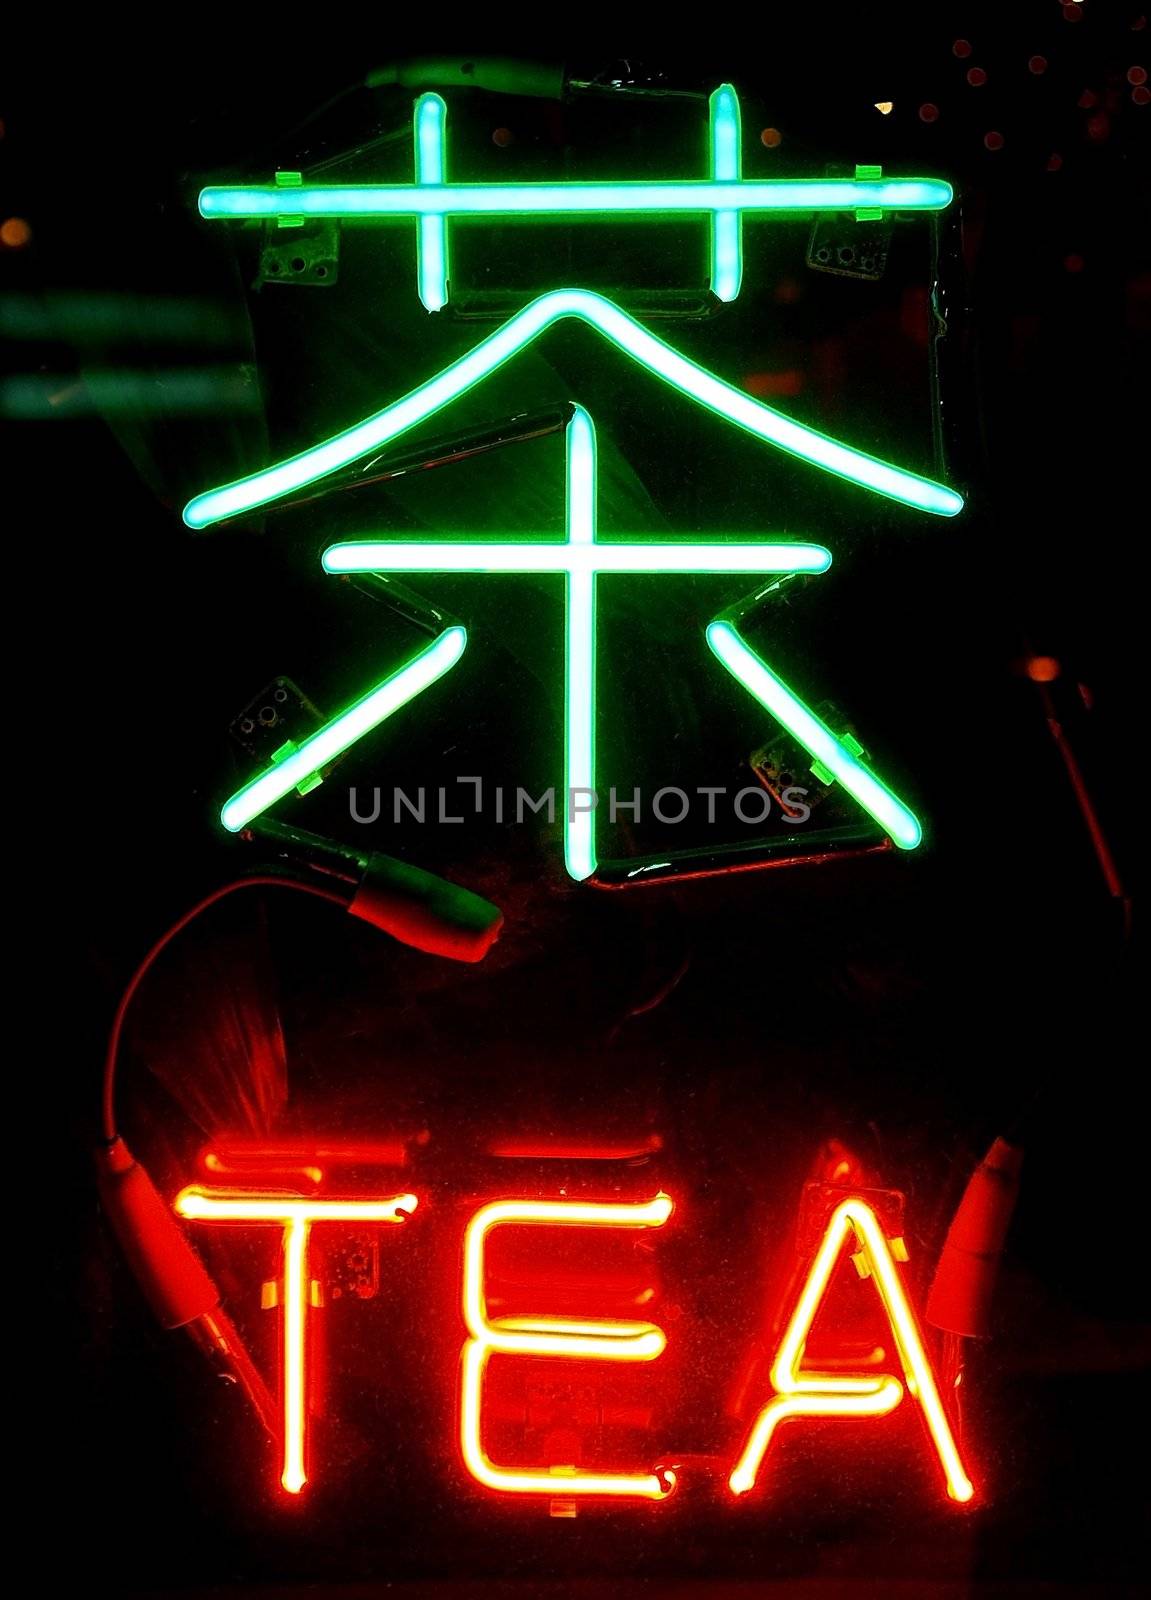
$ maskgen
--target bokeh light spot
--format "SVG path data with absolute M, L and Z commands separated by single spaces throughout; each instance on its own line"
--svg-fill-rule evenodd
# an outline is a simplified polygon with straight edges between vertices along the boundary
M 0 244 L 9 249 L 18 249 L 24 247 L 30 242 L 32 235 L 31 227 L 25 219 L 16 216 L 7 218 L 0 227 Z

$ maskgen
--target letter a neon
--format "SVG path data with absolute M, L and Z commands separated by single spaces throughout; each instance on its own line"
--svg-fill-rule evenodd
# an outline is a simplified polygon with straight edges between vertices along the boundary
M 958 1502 L 970 1501 L 974 1489 L 965 1471 L 939 1393 L 932 1367 L 891 1251 L 875 1213 L 864 1200 L 854 1197 L 844 1200 L 833 1213 L 772 1364 L 770 1379 L 776 1395 L 761 1409 L 728 1482 L 733 1493 L 740 1496 L 754 1487 L 761 1464 L 781 1421 L 801 1416 L 850 1418 L 887 1415 L 903 1400 L 904 1384 L 890 1374 L 830 1374 L 801 1369 L 805 1343 L 846 1241 L 856 1240 L 860 1263 L 876 1286 L 893 1334 L 907 1388 L 922 1408 L 927 1429 L 944 1472 L 949 1497 Z

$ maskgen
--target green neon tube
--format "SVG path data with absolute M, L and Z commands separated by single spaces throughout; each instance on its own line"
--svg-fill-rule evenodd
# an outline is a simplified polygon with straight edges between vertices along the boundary
M 417 277 L 419 298 L 429 312 L 439 311 L 448 301 L 448 247 L 446 218 L 441 215 L 423 215 L 419 221 L 417 244 Z M 418 185 L 442 185 L 445 180 L 445 149 L 446 105 L 440 96 L 428 92 L 417 99 L 414 112 L 414 136 L 416 179 Z
M 225 828 L 235 833 L 327 764 L 451 669 L 463 654 L 468 637 L 463 626 L 451 626 L 416 656 L 312 735 L 295 750 L 235 793 L 222 808 L 221 820 Z
M 934 211 L 945 209 L 953 199 L 952 186 L 941 179 L 902 179 L 756 180 L 720 181 L 706 179 L 671 182 L 560 183 L 397 185 L 305 185 L 288 189 L 273 185 L 211 186 L 200 191 L 199 211 L 206 218 L 275 218 L 282 215 L 347 219 L 416 216 L 572 216 L 594 214 L 643 214 L 652 215 L 879 210 Z
M 275 465 L 194 498 L 184 510 L 184 522 L 198 529 L 297 491 L 396 438 L 478 384 L 556 322 L 571 317 L 585 321 L 641 365 L 690 398 L 749 433 L 825 470 L 894 500 L 946 517 L 962 510 L 963 498 L 955 491 L 847 446 L 768 407 L 675 351 L 606 298 L 586 290 L 566 289 L 549 292 L 531 303 L 442 372 L 357 425 Z
M 338 574 L 369 571 L 475 573 L 705 573 L 724 574 L 819 573 L 828 569 L 832 557 L 826 548 L 817 544 L 777 542 L 748 544 L 681 542 L 548 543 L 510 539 L 501 542 L 479 541 L 466 543 L 365 540 L 331 545 L 322 556 L 325 571 Z
M 725 621 L 713 621 L 705 632 L 709 647 L 731 674 L 798 740 L 814 759 L 820 762 L 902 849 L 911 850 L 921 842 L 922 830 L 918 820 L 896 795 L 834 736 L 830 729 L 806 706 Z
M 569 570 L 566 582 L 565 697 L 565 758 L 564 833 L 565 864 L 570 877 L 583 882 L 596 868 L 594 811 L 587 808 L 595 791 L 596 653 L 596 575 L 590 564 Z M 566 526 L 568 554 L 593 546 L 596 539 L 597 505 L 597 458 L 594 426 L 588 412 L 577 406 L 566 430 Z M 575 802 L 580 790 L 585 791 L 578 810 Z
M 741 123 L 738 97 L 731 85 L 725 84 L 714 90 L 709 102 L 711 159 L 711 177 L 716 182 L 741 180 Z M 743 273 L 742 218 L 738 210 L 713 213 L 710 226 L 710 284 L 713 294 L 723 302 L 735 301 L 740 291 Z

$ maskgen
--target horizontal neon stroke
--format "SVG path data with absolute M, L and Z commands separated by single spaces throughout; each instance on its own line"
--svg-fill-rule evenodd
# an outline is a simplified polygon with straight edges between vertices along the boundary
M 447 628 L 437 639 L 280 760 L 243 787 L 226 802 L 221 811 L 221 824 L 231 832 L 237 832 L 321 769 L 453 667 L 465 651 L 467 635 L 462 625 Z
M 357 572 L 526 573 L 737 574 L 822 573 L 831 565 L 831 553 L 817 544 L 776 542 L 755 544 L 633 541 L 607 543 L 541 542 L 509 538 L 502 541 L 481 541 L 464 543 L 367 540 L 342 543 L 329 547 L 322 556 L 325 571 L 338 574 Z
M 945 517 L 960 512 L 964 501 L 956 491 L 845 445 L 776 411 L 684 357 L 603 296 L 584 290 L 562 288 L 539 297 L 439 374 L 360 423 L 286 460 L 193 499 L 183 510 L 188 526 L 201 528 L 290 494 L 378 449 L 434 414 L 507 362 L 547 328 L 568 317 L 589 323 L 628 355 L 671 386 L 747 432 L 833 474 L 899 502 Z
M 416 1210 L 419 1197 L 409 1193 L 388 1197 L 377 1201 L 364 1199 L 350 1201 L 309 1197 L 269 1195 L 261 1196 L 207 1189 L 193 1184 L 182 1190 L 173 1203 L 178 1213 L 191 1220 L 266 1222 L 378 1221 L 399 1223 Z
M 274 218 L 281 216 L 339 218 L 501 216 L 616 214 L 646 215 L 880 210 L 935 211 L 945 209 L 953 200 L 952 186 L 942 179 L 743 180 L 727 182 L 703 179 L 672 182 L 466 183 L 370 185 L 250 185 L 206 187 L 199 195 L 199 211 L 206 218 Z
M 782 724 L 815 759 L 823 764 L 841 785 L 886 832 L 901 849 L 912 850 L 922 841 L 922 827 L 910 809 L 862 762 L 832 732 L 759 657 L 728 622 L 714 621 L 706 628 L 708 646 L 730 673 Z

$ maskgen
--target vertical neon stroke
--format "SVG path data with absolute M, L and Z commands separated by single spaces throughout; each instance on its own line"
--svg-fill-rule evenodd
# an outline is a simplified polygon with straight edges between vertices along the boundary
M 676 1480 L 670 1471 L 649 1474 L 554 1472 L 544 1469 L 503 1469 L 492 1463 L 484 1449 L 482 1437 L 483 1380 L 490 1357 L 496 1353 L 570 1359 L 644 1362 L 656 1359 L 667 1345 L 663 1330 L 654 1324 L 620 1320 L 541 1316 L 489 1318 L 485 1293 L 485 1244 L 493 1229 L 508 1224 L 613 1228 L 656 1228 L 665 1225 L 673 1210 L 671 1198 L 662 1192 L 649 1202 L 620 1204 L 565 1201 L 499 1201 L 484 1206 L 469 1219 L 464 1238 L 463 1315 L 469 1336 L 461 1353 L 460 1446 L 466 1468 L 483 1486 L 507 1493 L 542 1495 L 636 1497 L 662 1501 L 671 1492 Z
M 739 635 L 729 622 L 713 621 L 706 630 L 707 641 L 714 654 L 751 695 L 787 729 L 815 760 L 821 762 L 842 786 L 884 830 L 901 849 L 912 850 L 922 841 L 922 828 L 917 818 L 892 790 L 848 749 Z
M 565 431 L 565 541 L 510 540 L 424 541 L 363 540 L 331 546 L 323 555 L 324 569 L 330 573 L 381 572 L 563 573 L 565 577 L 564 849 L 566 870 L 576 882 L 589 878 L 597 868 L 593 798 L 596 788 L 596 586 L 598 573 L 717 573 L 823 572 L 831 562 L 830 553 L 820 545 L 766 541 L 751 543 L 626 539 L 604 543 L 597 540 L 597 449 L 593 420 L 584 408 L 576 406 Z
M 956 491 L 845 445 L 774 410 L 677 352 L 605 297 L 581 289 L 560 289 L 539 297 L 436 376 L 358 424 L 290 458 L 194 498 L 184 509 L 184 522 L 198 529 L 256 508 L 311 485 L 395 439 L 469 391 L 557 322 L 571 317 L 587 323 L 637 363 L 687 397 L 751 435 L 823 470 L 897 502 L 942 516 L 955 516 L 965 503 Z
M 454 624 L 423 650 L 285 756 L 234 794 L 221 809 L 221 822 L 228 831 L 237 832 L 335 758 L 450 670 L 462 656 L 468 639 L 465 628 Z
M 419 217 L 417 240 L 417 282 L 419 298 L 429 312 L 439 311 L 447 303 L 449 277 L 447 223 L 445 215 L 427 214 Z M 446 180 L 445 164 L 447 107 L 439 95 L 427 92 L 416 100 L 414 112 L 414 136 L 416 184 L 441 186 Z
M 807 1337 L 845 1244 L 854 1238 L 868 1279 L 874 1283 L 892 1330 L 907 1389 L 921 1408 L 931 1442 L 943 1468 L 948 1496 L 959 1503 L 970 1501 L 974 1491 L 959 1454 L 922 1338 L 893 1256 L 875 1212 L 862 1198 L 852 1197 L 843 1201 L 833 1213 L 772 1363 L 770 1378 L 775 1394 L 758 1415 L 729 1480 L 730 1491 L 739 1496 L 754 1488 L 762 1462 L 780 1422 L 800 1416 L 852 1418 L 887 1415 L 902 1402 L 905 1387 L 894 1376 L 871 1372 L 857 1375 L 811 1371 L 802 1368 Z
M 566 868 L 572 878 L 581 882 L 595 871 L 594 816 L 590 806 L 595 789 L 596 677 L 596 575 L 593 569 L 572 570 L 566 574 L 564 839 Z M 577 407 L 566 429 L 566 538 L 568 546 L 589 547 L 596 543 L 598 484 L 595 430 L 590 417 L 583 408 Z M 585 806 L 577 809 L 576 797 L 583 790 Z
M 709 102 L 711 177 L 716 182 L 739 182 L 742 174 L 740 101 L 731 85 L 723 84 L 714 91 Z M 710 286 L 713 294 L 722 302 L 732 302 L 738 297 L 742 283 L 743 267 L 742 213 L 738 209 L 713 213 L 710 220 Z
M 278 1224 L 283 1228 L 281 1301 L 282 1319 L 282 1380 L 284 1421 L 281 1484 L 288 1493 L 299 1494 L 308 1480 L 308 1310 L 311 1298 L 308 1246 L 312 1225 L 322 1222 L 401 1223 L 417 1208 L 417 1196 L 408 1193 L 377 1200 L 336 1200 L 213 1191 L 192 1185 L 177 1196 L 173 1206 L 179 1215 L 194 1221 Z

